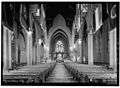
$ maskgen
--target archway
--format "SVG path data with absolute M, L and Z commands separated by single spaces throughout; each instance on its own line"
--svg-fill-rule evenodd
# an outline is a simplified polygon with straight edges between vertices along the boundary
M 64 54 L 63 56 L 64 51 L 64 47 L 65 49 L 63 42 L 59 40 L 59 41 L 56 42 L 55 49 L 55 53 L 57 54 L 56 57 L 57 60 L 63 60 L 64 56 L 63 58 Z
M 71 39 L 71 34 L 70 29 L 66 26 L 66 22 L 63 16 L 59 14 L 55 17 L 55 18 L 53 22 L 53 25 L 50 29 L 48 33 L 48 46 L 50 47 L 49 50 L 50 55 L 52 58 L 52 60 L 55 53 L 54 51 L 55 49 L 55 45 L 57 42 L 58 41 L 62 41 L 65 48 L 64 54 L 65 52 L 67 57 L 68 56 L 69 56 L 70 49 L 69 51 L 70 48 L 69 48 L 71 45 L 72 44 L 71 41 L 72 37 Z
M 27 63 L 26 54 L 26 41 L 25 36 L 22 31 L 19 33 L 18 49 L 18 63 L 22 63 L 20 64 L 24 63 Z
M 50 48 L 49 52 L 51 56 L 52 59 L 55 59 L 57 57 L 58 53 L 59 52 L 55 52 L 57 42 L 60 41 L 61 41 L 64 47 L 64 52 L 62 52 L 62 56 L 67 57 L 69 56 L 69 50 L 70 52 L 69 48 L 70 44 L 69 46 L 69 39 L 67 35 L 63 30 L 59 29 L 55 31 L 51 37 L 50 44 Z M 64 55 L 63 56 L 63 54 L 64 54 Z

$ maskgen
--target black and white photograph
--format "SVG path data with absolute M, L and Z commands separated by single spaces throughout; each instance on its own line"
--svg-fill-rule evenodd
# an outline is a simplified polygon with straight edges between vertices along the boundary
M 119 86 L 119 39 L 118 35 L 119 27 L 119 20 L 120 20 L 119 16 L 120 2 L 85 2 L 87 1 L 81 2 L 50 2 L 36 1 L 31 1 L 2 1 L 1 4 L 1 63 L 1 86 L 14 86 L 18 85 L 25 86 L 23 85 L 34 86 L 43 86 L 41 85 L 50 86 L 74 86 Z

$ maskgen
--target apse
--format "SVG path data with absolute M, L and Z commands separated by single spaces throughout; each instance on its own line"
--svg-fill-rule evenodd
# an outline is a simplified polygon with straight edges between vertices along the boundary
M 68 57 L 69 55 L 69 42 L 68 37 L 65 32 L 60 29 L 58 29 L 58 30 L 54 32 L 51 38 L 50 45 L 50 51 L 49 51 L 51 58 L 53 58 L 57 57 L 57 54 L 60 53 L 64 53 L 64 55 L 62 56 Z M 61 49 L 65 52 L 58 51 L 60 50 L 59 48 L 57 53 L 56 51 L 56 45 L 59 45 L 60 48 L 61 46 L 65 47 Z M 61 44 L 59 44 L 59 43 L 60 43 Z

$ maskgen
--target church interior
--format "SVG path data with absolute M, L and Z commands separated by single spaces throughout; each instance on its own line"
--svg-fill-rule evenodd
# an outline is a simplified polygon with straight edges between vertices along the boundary
M 119 23 L 118 9 L 120 4 L 115 2 L 110 3 L 110 2 L 97 3 L 83 2 L 2 2 L 1 5 L 1 72 L 1 84 L 4 85 L 52 85 L 56 84 L 61 85 L 65 84 L 70 85 L 118 85 L 118 81 L 119 75 L 118 76 L 119 62 L 119 58 L 117 53 L 119 48 L 119 37 L 118 39 L 117 34 Z

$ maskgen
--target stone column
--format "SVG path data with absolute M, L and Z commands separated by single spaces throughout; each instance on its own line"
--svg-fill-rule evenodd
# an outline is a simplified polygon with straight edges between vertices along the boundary
M 39 57 L 41 63 L 41 53 L 42 49 L 40 43 L 39 46 Z
M 3 61 L 4 65 L 3 66 L 3 70 L 7 70 L 8 69 L 7 64 L 7 36 L 6 35 L 7 31 L 3 25 Z
M 36 43 L 34 48 L 35 48 L 34 54 L 34 58 L 35 62 L 33 63 L 37 64 L 37 45 Z
M 30 65 L 32 65 L 33 57 L 33 48 L 32 43 L 33 43 L 32 39 L 32 35 L 31 33 L 29 41 L 30 43 L 30 50 L 29 48 L 30 52 L 29 50 L 30 54 Z
M 74 47 L 74 43 L 75 35 L 75 30 L 73 26 L 72 33 L 72 44 Z
M 8 48 L 9 52 L 8 50 L 9 55 L 8 53 L 9 57 L 8 55 L 9 61 L 9 69 L 13 68 L 12 67 L 12 62 L 11 64 L 12 60 L 11 51 L 11 45 L 12 47 L 11 42 L 11 36 L 12 32 L 10 30 L 8 33 L 8 46 L 9 50 Z
M 49 46 L 48 41 L 49 43 L 47 36 L 47 32 L 45 32 L 45 38 L 46 50 L 45 49 L 46 53 L 46 58 L 50 59 L 49 58 Z
M 27 50 L 26 48 L 27 52 L 27 65 L 29 65 L 29 35 L 27 33 Z
M 11 49 L 12 44 L 11 46 L 11 36 L 12 32 L 6 27 L 4 25 L 3 30 L 3 53 L 4 51 L 3 55 L 3 59 L 4 63 L 3 70 L 7 70 L 12 68 L 12 62 L 11 64 L 12 60 Z
M 15 55 L 16 61 L 18 64 L 18 39 L 14 39 L 16 40 L 15 44 L 16 42 L 15 47 L 15 49 L 16 53 L 15 51 L 16 55 L 15 53 L 16 57 Z
M 18 64 L 18 33 L 17 29 L 18 31 L 17 26 L 17 24 L 14 20 L 13 26 L 14 36 L 15 40 L 14 38 L 15 46 L 15 59 Z
M 49 56 L 49 48 L 47 44 L 44 46 L 45 56 L 45 58 L 50 59 Z
M 39 54 L 40 62 L 44 61 L 43 60 L 43 57 L 44 53 L 43 55 L 44 51 L 43 48 L 39 43 Z
M 72 29 L 72 46 L 74 46 L 74 40 L 75 40 L 75 29 L 73 25 L 73 29 Z M 75 55 L 74 53 L 76 53 L 74 52 L 74 49 L 72 50 L 72 54 L 71 55 L 73 59 Z M 74 25 L 74 24 L 73 24 Z
M 89 65 L 93 65 L 93 37 L 92 30 L 90 28 L 88 35 L 88 63 Z
M 37 42 L 35 45 L 35 64 L 37 64 Z
M 37 53 L 37 63 L 39 59 L 39 47 L 37 42 L 37 51 L 36 49 Z
M 35 57 L 34 59 L 35 55 L 35 49 L 33 45 L 33 50 L 32 57 L 33 55 L 32 63 L 34 66 L 35 62 Z
M 114 69 L 115 72 L 117 69 L 117 50 L 116 46 L 117 48 L 116 44 L 117 46 L 116 37 L 117 37 L 116 34 L 116 28 L 114 29 L 111 31 L 110 30 L 109 36 L 109 40 L 110 48 L 109 46 L 110 50 L 110 55 L 109 53 L 110 57 L 109 55 L 110 58 L 109 63 L 110 67 Z
M 46 56 L 48 60 L 49 58 L 49 47 L 47 45 L 46 52 Z
M 88 35 L 88 63 L 89 65 L 93 65 L 93 31 L 92 33 L 93 27 L 93 11 L 94 13 L 93 9 L 93 5 L 91 4 L 90 3 L 89 8 L 87 18 L 86 17 L 88 32 L 89 30 Z
M 82 63 L 82 40 L 80 45 L 79 46 L 80 51 L 79 49 L 80 56 L 79 54 L 80 57 L 79 60 L 80 58 L 79 62 Z
M 32 49 L 32 32 L 27 32 L 27 65 L 32 65 L 32 52 L 33 54 Z
M 37 44 L 37 61 L 40 62 L 40 53 L 41 55 L 40 50 L 40 46 L 38 42 Z

